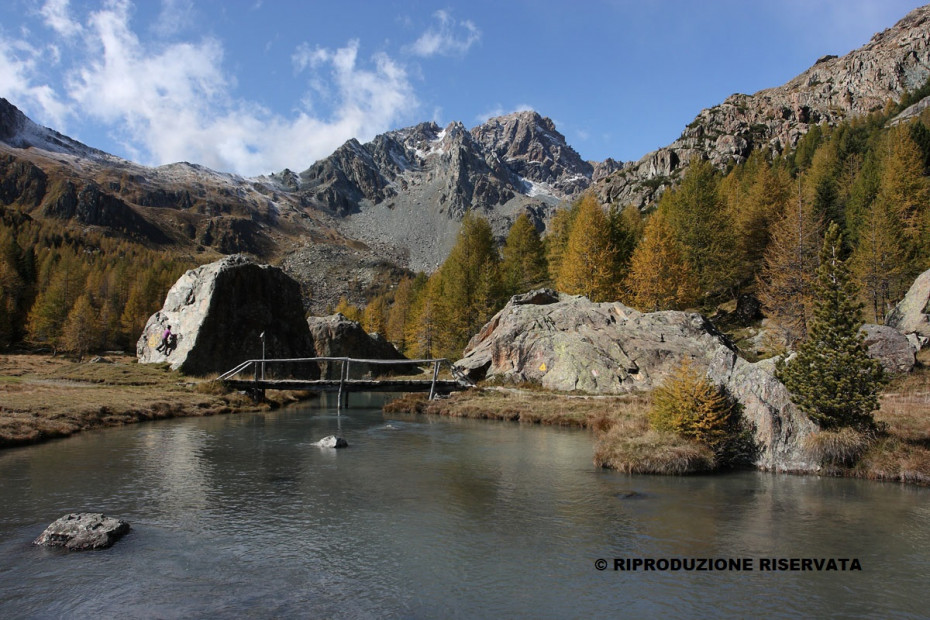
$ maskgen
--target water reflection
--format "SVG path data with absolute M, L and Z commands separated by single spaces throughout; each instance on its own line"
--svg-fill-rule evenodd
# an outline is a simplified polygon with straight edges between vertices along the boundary
M 863 482 L 748 473 L 690 478 L 627 476 L 592 467 L 592 439 L 587 433 L 495 422 L 383 416 L 363 395 L 353 395 L 353 407 L 339 416 L 322 404 L 267 413 L 156 423 L 86 435 L 46 445 L 0 452 L 0 616 L 295 616 L 382 617 L 529 615 L 534 617 L 635 616 L 820 615 L 917 617 L 923 614 L 920 595 L 928 576 L 930 532 L 928 490 Z M 821 557 L 859 557 L 865 569 L 861 574 L 791 573 L 623 573 L 594 570 L 594 559 L 635 557 Z M 76 509 L 102 510 L 131 520 L 135 530 L 112 550 L 99 554 L 64 556 L 31 548 L 27 543 L 53 518 Z M 312 443 L 341 430 L 351 447 L 340 451 L 321 449 Z

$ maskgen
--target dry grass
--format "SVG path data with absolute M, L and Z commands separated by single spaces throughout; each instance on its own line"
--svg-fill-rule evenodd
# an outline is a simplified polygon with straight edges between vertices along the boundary
M 645 415 L 632 415 L 618 421 L 605 432 L 599 433 L 595 448 L 594 462 L 596 466 L 619 470 L 627 473 L 679 475 L 710 471 L 715 468 L 714 454 L 710 448 L 701 444 L 689 441 L 671 433 L 658 431 L 651 429 Z
M 197 379 L 186 378 L 164 365 L 137 365 L 133 357 L 121 356 L 108 358 L 115 363 L 80 363 L 57 357 L 34 355 L 2 355 L 0 359 L 0 447 L 34 443 L 57 437 L 64 437 L 83 430 L 172 417 L 209 415 L 271 407 L 278 403 L 296 401 L 297 395 L 281 393 L 270 404 L 257 405 L 249 397 Z
M 930 484 L 930 365 L 930 351 L 925 350 L 919 358 L 924 362 L 908 375 L 896 378 L 887 388 L 882 398 L 880 410 L 875 414 L 875 418 L 884 428 L 884 432 L 879 435 L 849 474 L 865 478 L 925 484 Z
M 842 428 L 835 430 L 820 430 L 808 436 L 804 441 L 803 448 L 811 460 L 829 466 L 849 466 L 857 463 L 871 444 L 873 437 L 850 428 Z

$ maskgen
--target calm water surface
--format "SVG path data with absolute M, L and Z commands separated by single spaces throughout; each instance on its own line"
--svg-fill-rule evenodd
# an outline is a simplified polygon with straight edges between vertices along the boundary
M 421 618 L 517 616 L 538 618 L 641 617 L 926 617 L 930 611 L 930 490 L 886 484 L 753 473 L 683 478 L 628 476 L 592 467 L 592 437 L 586 432 L 482 421 L 384 417 L 373 401 L 353 394 L 353 408 L 337 417 L 323 402 L 270 413 L 166 421 L 89 433 L 43 445 L 0 452 L 0 617 L 138 618 L 241 617 L 388 617 Z M 70 554 L 29 545 L 48 523 L 69 511 L 99 511 L 131 521 L 133 531 L 110 550 Z M 614 558 L 752 558 L 753 572 L 625 572 L 612 570 Z M 859 558 L 862 572 L 760 572 L 762 558 Z M 351 447 L 337 451 L 318 448 L 311 443 L 339 430 Z M 595 560 L 608 559 L 609 570 L 597 571 Z

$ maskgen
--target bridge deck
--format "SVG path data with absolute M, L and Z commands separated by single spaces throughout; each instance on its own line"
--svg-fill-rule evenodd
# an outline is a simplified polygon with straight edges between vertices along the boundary
M 433 386 L 433 382 L 429 380 L 395 380 L 391 379 L 371 380 L 355 379 L 342 382 L 338 380 L 302 380 L 298 379 L 232 380 L 227 379 L 223 382 L 233 389 L 246 390 L 300 390 L 330 392 L 405 392 L 430 392 Z M 446 393 L 467 389 L 466 385 L 454 380 L 436 380 L 435 385 L 435 392 Z

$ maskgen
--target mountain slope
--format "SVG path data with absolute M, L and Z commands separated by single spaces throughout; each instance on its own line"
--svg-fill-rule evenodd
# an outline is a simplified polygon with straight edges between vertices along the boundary
M 678 140 L 631 163 L 597 183 L 595 189 L 602 202 L 644 206 L 655 200 L 662 189 L 676 182 L 690 160 L 696 157 L 707 158 L 721 169 L 731 161 L 742 162 L 753 148 L 768 147 L 777 152 L 793 147 L 812 125 L 826 122 L 832 124 L 884 107 L 889 100 L 898 101 L 906 93 L 922 86 L 930 77 L 930 5 L 914 10 L 892 27 L 876 35 L 865 45 L 841 57 L 827 56 L 820 59 L 809 69 L 782 86 L 759 91 L 753 95 L 734 94 L 719 105 L 702 111 L 685 129 Z

